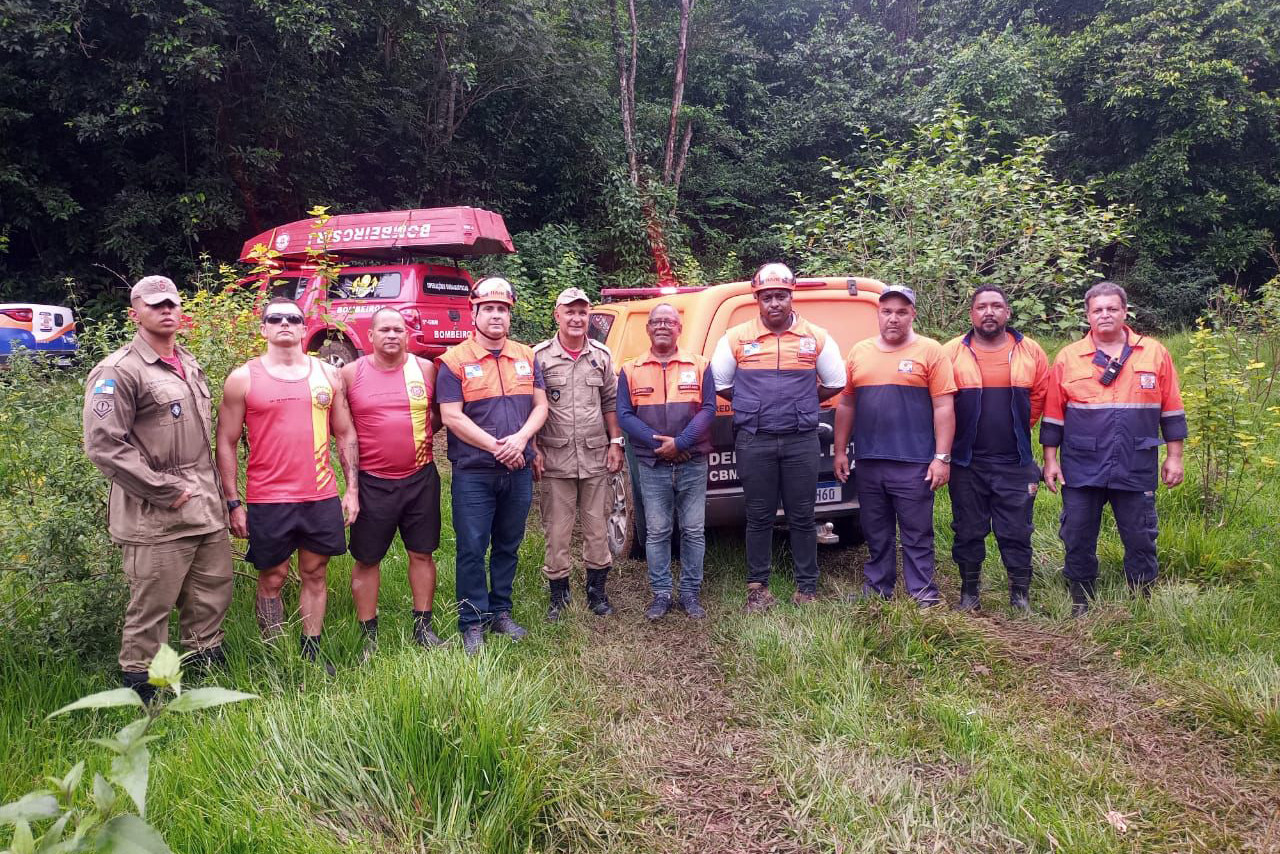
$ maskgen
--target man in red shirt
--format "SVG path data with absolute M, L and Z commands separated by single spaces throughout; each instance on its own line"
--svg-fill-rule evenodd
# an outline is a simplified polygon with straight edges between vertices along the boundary
M 354 522 L 359 512 L 358 483 L 358 444 L 341 377 L 335 368 L 303 352 L 304 315 L 295 301 L 276 297 L 264 307 L 261 333 L 267 341 L 267 352 L 233 371 L 226 379 L 216 432 L 217 457 L 233 535 L 250 540 L 247 559 L 259 571 L 256 613 L 264 640 L 282 634 L 284 613 L 281 594 L 293 553 L 297 552 L 300 581 L 299 608 L 302 623 L 301 654 L 310 661 L 320 661 L 319 645 L 327 599 L 327 569 L 329 558 L 346 552 L 344 524 Z M 247 426 L 249 449 L 245 506 L 239 498 L 237 446 Z M 336 437 L 347 489 L 340 503 L 329 451 L 330 436 Z M 325 671 L 334 672 L 331 664 L 324 660 Z
M 896 583 L 895 532 L 901 530 L 903 573 L 907 591 L 921 608 L 941 604 L 940 594 L 934 580 L 935 566 L 933 518 L 934 492 L 950 478 L 951 448 L 955 427 L 953 366 L 936 340 L 914 333 L 915 296 L 910 287 L 887 285 L 879 299 L 879 336 L 854 344 L 847 357 L 847 383 L 838 403 L 835 419 L 834 464 L 836 477 L 846 482 L 850 468 L 847 449 L 852 435 L 858 468 L 857 487 L 862 525 L 869 550 L 862 596 L 892 597 Z
M 1051 492 L 1064 487 L 1060 535 L 1065 547 L 1064 574 L 1071 590 L 1073 616 L 1081 616 L 1089 610 L 1098 573 L 1096 546 L 1103 506 L 1110 503 L 1125 553 L 1124 571 L 1131 590 L 1146 596 L 1158 573 L 1156 542 L 1158 534 L 1155 495 L 1158 479 L 1170 488 L 1183 481 L 1183 441 L 1189 434 L 1175 367 L 1168 351 L 1155 339 L 1138 334 L 1127 325 L 1127 297 L 1122 287 L 1103 281 L 1085 293 L 1085 308 L 1091 332 L 1082 340 L 1065 346 L 1058 354 L 1050 376 L 1040 440 L 1044 448 L 1044 479 Z M 1168 445 L 1164 465 L 1159 464 L 1159 445 Z
M 369 335 L 372 353 L 342 367 L 341 375 L 356 430 L 360 454 L 358 479 L 361 511 L 351 526 L 349 547 L 354 560 L 351 583 L 357 616 L 366 638 L 366 650 L 371 652 L 377 641 L 380 565 L 398 530 L 408 557 L 408 577 L 413 598 L 414 640 L 425 648 L 443 643 L 432 629 L 432 609 L 437 573 L 433 555 L 440 538 L 440 480 L 432 455 L 432 435 L 440 426 L 440 414 L 434 399 L 435 365 L 407 351 L 407 327 L 399 310 L 385 306 L 372 315 Z
M 977 610 L 980 606 L 980 579 L 987 535 L 994 530 L 1008 578 L 1011 607 L 1019 611 L 1029 610 L 1034 502 L 1041 474 L 1032 453 L 1031 430 L 1043 411 L 1048 379 L 1046 354 L 1037 343 L 1008 326 L 1011 312 L 1004 291 L 997 286 L 978 287 L 971 299 L 971 331 L 948 342 L 943 350 L 952 362 L 958 391 L 955 400 L 956 430 L 949 490 L 952 504 L 953 558 L 958 566 L 962 584 L 958 610 Z

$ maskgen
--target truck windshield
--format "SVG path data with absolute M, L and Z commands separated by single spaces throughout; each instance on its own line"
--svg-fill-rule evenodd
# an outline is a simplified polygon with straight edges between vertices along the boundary
M 616 318 L 614 314 L 599 312 L 591 314 L 587 332 L 589 337 L 601 343 L 606 343 L 609 333 Z
M 401 272 L 382 272 L 360 273 L 353 272 L 338 276 L 330 290 L 331 299 L 387 299 L 399 297 L 401 290 Z

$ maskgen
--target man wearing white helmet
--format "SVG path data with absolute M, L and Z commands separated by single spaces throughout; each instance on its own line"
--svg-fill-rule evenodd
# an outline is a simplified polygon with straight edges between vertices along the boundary
M 488 277 L 475 284 L 471 297 L 476 330 L 472 337 L 448 350 L 441 358 L 435 387 L 443 422 L 448 431 L 448 457 L 452 465 L 452 517 L 456 540 L 456 584 L 459 627 L 466 653 L 473 656 L 483 648 L 485 629 L 519 640 L 528 633 L 512 619 L 512 589 L 532 496 L 533 439 L 546 419 L 548 408 L 544 382 L 530 347 L 508 339 L 515 290 L 504 278 Z M 489 555 L 488 572 L 485 566 L 486 551 Z
M 796 277 L 786 265 L 771 262 L 758 269 L 750 286 L 759 307 L 759 318 L 731 328 L 718 343 L 711 362 L 718 394 L 733 401 L 736 466 L 743 485 L 747 519 L 746 544 L 748 571 L 748 592 L 745 609 L 749 613 L 763 612 L 777 603 L 768 588 L 772 555 L 772 532 L 779 502 L 785 511 L 795 569 L 796 590 L 792 602 L 803 605 L 816 599 L 818 576 L 814 506 L 818 478 L 819 442 L 817 432 L 821 402 L 840 393 L 845 383 L 844 363 L 835 341 L 822 329 L 806 321 L 791 309 Z

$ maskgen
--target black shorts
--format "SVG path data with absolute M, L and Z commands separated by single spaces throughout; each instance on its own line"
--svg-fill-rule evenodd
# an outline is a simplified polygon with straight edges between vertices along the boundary
M 333 497 L 316 501 L 291 503 L 250 503 L 246 505 L 249 549 L 245 558 L 259 570 L 271 568 L 288 560 L 297 549 L 302 548 L 320 555 L 334 556 L 346 553 L 344 517 L 339 497 Z
M 431 554 L 439 547 L 441 526 L 440 503 L 440 480 L 435 463 L 431 462 L 418 472 L 405 478 L 389 479 L 378 477 L 362 471 L 358 474 L 360 511 L 350 531 L 350 552 L 358 562 L 370 565 L 380 563 L 388 550 L 398 529 L 406 551 Z

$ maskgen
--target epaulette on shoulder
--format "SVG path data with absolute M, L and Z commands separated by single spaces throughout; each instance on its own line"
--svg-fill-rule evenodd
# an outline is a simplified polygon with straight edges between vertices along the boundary
M 612 359 L 612 352 L 608 346 L 604 343 L 591 338 L 587 339 L 589 345 L 598 349 L 608 354 Z
M 126 344 L 115 351 L 102 360 L 100 365 L 106 367 L 116 367 L 131 351 L 131 344 Z
M 552 343 L 553 339 L 547 339 L 535 345 L 531 348 L 534 353 L 540 352 L 544 349 L 548 348 Z

